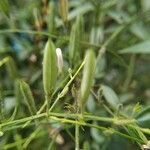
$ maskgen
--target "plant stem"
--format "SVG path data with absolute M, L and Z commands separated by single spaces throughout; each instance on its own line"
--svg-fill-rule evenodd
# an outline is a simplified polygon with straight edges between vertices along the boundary
M 76 122 L 75 127 L 75 150 L 79 150 L 79 126 Z
M 114 129 L 96 125 L 88 123 L 82 121 L 82 122 L 76 120 L 66 119 L 67 115 L 67 114 L 51 113 L 50 114 L 49 119 L 57 121 L 63 123 L 70 124 L 74 124 L 74 125 L 76 124 L 82 126 L 80 125 L 84 126 L 91 127 L 104 131 L 108 131 L 106 130 L 112 131 L 112 132 L 122 136 L 126 138 L 131 139 L 135 141 L 142 142 L 142 141 L 134 137 L 132 137 L 126 134 L 120 132 Z M 3 127 L 14 124 L 16 125 L 17 124 L 23 123 L 27 121 L 32 120 L 39 118 L 46 117 L 47 115 L 46 113 L 42 113 L 42 114 L 37 115 L 13 121 L 0 124 L 0 127 Z M 103 118 L 96 116 L 90 115 L 86 115 L 82 117 L 87 117 L 87 119 L 92 120 L 102 121 L 106 122 L 109 121 L 107 122 L 117 123 L 117 118 L 109 118 L 101 117 Z M 145 133 L 150 134 L 150 130 L 148 129 L 140 128 L 142 132 L 147 132 Z M 129 120 L 131 124 L 131 120 L 125 119 L 124 120 L 124 124 L 121 124 L 122 125 L 129 124 Z M 72 114 L 70 115 L 68 114 L 68 117 L 72 117 L 73 118 L 78 116 L 79 118 L 79 115 Z M 123 120 L 122 120 L 118 118 L 119 122 L 122 123 Z M 132 120 L 132 123 L 136 121 L 134 120 Z M 119 123 L 118 125 L 120 125 Z M 65 118 L 62 118 L 63 117 Z
M 136 56 L 137 55 L 133 54 L 130 59 L 130 61 L 129 65 L 127 69 L 127 75 L 125 81 L 123 85 L 123 92 L 126 92 L 130 84 L 134 71 L 135 64 L 136 60 Z
M 72 75 L 72 77 L 69 81 L 65 86 L 63 89 L 66 89 L 68 86 L 69 88 L 69 86 L 75 78 L 80 71 L 84 65 L 85 61 L 83 61 L 78 69 L 74 75 L 73 77 Z M 59 100 L 62 96 L 61 95 L 65 96 L 63 94 L 64 90 L 62 90 L 55 101 L 52 105 L 49 110 L 51 113 L 52 110 L 55 106 Z
M 48 95 L 45 95 L 45 99 L 47 107 L 46 106 L 47 117 L 49 114 L 49 99 Z
M 80 149 L 79 140 L 80 142 L 79 136 L 79 132 L 80 128 L 79 124 L 76 123 L 75 126 L 75 150 L 79 150 Z M 76 114 L 78 115 L 80 110 L 79 103 L 78 99 L 77 101 L 76 99 Z M 79 120 L 79 116 L 77 116 L 76 121 L 77 122 L 81 121 Z M 81 115 L 83 115 L 82 113 Z
M 136 123 L 136 120 L 132 119 L 123 119 L 115 118 L 101 117 L 93 115 L 88 115 L 84 114 L 86 115 L 83 114 L 83 117 L 86 120 L 100 121 L 105 122 L 112 123 L 120 125 L 119 123 L 121 123 L 121 125 L 123 125 L 131 123 Z M 20 119 L 7 122 L 2 123 L 1 122 L 0 127 L 4 127 L 9 125 L 16 124 L 25 123 L 23 122 L 31 121 L 35 119 L 46 117 L 48 115 L 45 113 L 41 113 L 43 114 L 37 114 L 33 116 L 28 117 Z M 76 119 L 78 117 L 82 117 L 80 114 L 70 114 L 54 113 L 50 112 L 49 115 L 49 117 L 53 117 L 51 118 L 56 117 L 54 118 L 60 117 L 64 117 L 63 119 L 65 120 L 67 118 L 72 119 Z

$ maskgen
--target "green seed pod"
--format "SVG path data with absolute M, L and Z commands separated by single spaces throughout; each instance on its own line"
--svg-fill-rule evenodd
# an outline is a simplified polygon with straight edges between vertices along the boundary
M 55 87 L 56 82 L 57 78 L 57 63 L 55 47 L 52 41 L 50 40 L 48 40 L 48 42 L 46 44 L 44 52 L 43 65 L 43 84 L 45 93 L 48 97 L 49 94 L 49 97 L 52 93 Z
M 49 13 L 48 11 L 49 15 L 48 20 L 48 25 L 49 33 L 54 33 L 55 29 L 55 5 L 53 1 L 52 0 L 49 4 Z
M 75 52 L 77 51 L 76 46 L 77 46 L 77 42 L 76 39 L 77 41 L 75 29 L 75 25 L 73 25 L 71 31 L 70 37 L 69 48 L 69 55 L 70 63 L 73 64 L 71 63 L 75 61 L 74 60 Z
M 73 61 L 79 58 L 76 58 L 80 55 L 81 51 L 80 52 L 81 47 L 80 42 L 83 38 L 83 29 L 84 31 L 83 26 L 83 17 L 80 15 L 79 15 L 76 20 L 75 24 L 72 26 L 70 38 L 69 47 L 69 56 L 70 62 L 75 62 Z
M 87 100 L 90 93 L 90 89 L 92 85 L 94 77 L 95 67 L 96 61 L 94 52 L 92 50 L 88 50 L 86 53 L 85 58 L 85 63 L 83 71 L 83 77 L 81 83 L 80 98 L 80 106 L 82 110 Z
M 76 23 L 76 30 L 78 35 L 77 36 L 78 41 L 80 44 L 80 39 L 83 39 L 84 31 L 84 23 L 83 16 L 82 15 L 78 15 L 76 21 L 75 25 Z
M 35 115 L 37 111 L 35 105 L 34 99 L 30 88 L 28 84 L 23 81 L 20 81 L 20 88 L 23 96 L 27 104 L 29 110 L 32 115 Z
M 8 60 L 6 64 L 7 71 L 12 80 L 15 80 L 18 76 L 17 68 L 15 63 L 13 59 L 11 58 L 13 57 L 8 57 Z
M 16 105 L 19 105 L 21 102 L 22 96 L 20 88 L 20 80 L 18 79 L 16 79 L 14 85 L 14 90 L 16 101 Z
M 60 14 L 64 23 L 66 23 L 68 20 L 68 0 L 59 0 L 59 7 L 60 11 L 59 9 L 60 13 Z

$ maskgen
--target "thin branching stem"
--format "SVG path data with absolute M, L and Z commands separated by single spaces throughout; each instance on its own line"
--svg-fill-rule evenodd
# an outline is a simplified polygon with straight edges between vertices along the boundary
M 60 99 L 60 98 L 64 96 L 64 89 L 67 89 L 69 86 L 73 81 L 80 71 L 84 65 L 85 61 L 83 61 L 78 69 L 74 75 L 73 77 L 72 75 L 72 77 L 69 81 L 65 86 L 58 96 L 54 103 L 52 105 L 49 110 L 51 113 L 52 110 Z

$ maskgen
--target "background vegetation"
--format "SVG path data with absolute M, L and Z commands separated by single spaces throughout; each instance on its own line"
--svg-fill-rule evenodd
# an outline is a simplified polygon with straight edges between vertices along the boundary
M 150 0 L 52 0 L 0 0 L 0 149 L 32 149 L 39 149 L 43 150 L 50 149 L 54 150 L 57 149 L 68 150 L 75 149 L 110 150 L 123 150 L 146 149 L 150 149 L 150 145 L 148 141 L 150 137 L 150 55 Z M 64 64 L 63 71 L 57 75 L 56 85 L 51 96 L 51 103 L 49 102 L 50 111 L 46 112 L 46 103 L 43 85 L 42 72 L 43 52 L 48 39 L 51 39 L 57 49 L 59 46 L 62 50 Z M 96 57 L 96 64 L 93 82 L 93 84 L 88 86 L 90 91 L 88 99 L 85 99 L 85 108 L 83 114 L 78 112 L 79 94 L 82 81 L 84 63 L 84 57 L 88 49 L 92 49 Z M 55 68 L 55 63 L 51 66 L 46 67 L 52 70 L 52 75 Z

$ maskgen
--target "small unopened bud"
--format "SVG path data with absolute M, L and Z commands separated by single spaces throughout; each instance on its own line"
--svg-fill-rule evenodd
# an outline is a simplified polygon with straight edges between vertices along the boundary
M 32 63 L 35 63 L 37 60 L 37 56 L 34 54 L 32 54 L 29 59 Z
M 58 69 L 59 73 L 61 73 L 63 68 L 63 59 L 62 52 L 60 48 L 56 48 L 57 62 Z

